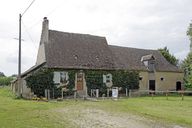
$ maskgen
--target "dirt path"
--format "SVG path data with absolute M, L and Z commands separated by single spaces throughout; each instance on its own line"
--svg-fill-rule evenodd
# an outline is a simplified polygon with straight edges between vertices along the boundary
M 73 123 L 75 127 L 80 128 L 183 128 L 179 126 L 168 125 L 142 117 L 130 114 L 119 114 L 109 113 L 103 110 L 92 108 L 73 107 L 69 107 L 71 108 L 65 108 L 57 110 L 54 110 L 61 114 L 63 119 L 64 118 L 68 120 L 72 125 Z

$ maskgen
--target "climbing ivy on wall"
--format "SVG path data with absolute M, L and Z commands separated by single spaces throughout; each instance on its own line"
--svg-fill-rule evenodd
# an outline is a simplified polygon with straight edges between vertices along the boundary
M 105 71 L 91 70 L 93 71 L 88 70 L 86 72 L 85 70 L 85 75 L 86 83 L 88 90 L 88 94 L 90 94 L 92 88 L 93 89 L 99 89 L 100 95 L 105 94 L 106 94 L 107 90 L 107 88 L 105 84 L 103 82 L 103 74 L 107 75 L 105 74 L 111 73 L 112 75 L 113 88 L 114 87 L 121 87 L 122 90 L 120 91 L 125 92 L 125 91 L 126 88 L 131 89 L 139 89 L 139 72 L 135 71 L 122 70 L 110 71 Z
M 56 98 L 61 96 L 61 88 L 57 88 L 57 85 L 54 84 L 53 79 L 53 72 L 58 70 L 50 69 L 42 69 L 40 70 L 35 72 L 30 75 L 25 79 L 27 83 L 27 87 L 31 88 L 31 89 L 38 97 L 43 96 L 44 96 L 44 93 L 45 89 L 50 89 L 52 95 L 53 93 L 52 91 L 54 90 L 54 97 Z M 69 83 L 67 87 L 68 91 L 69 90 L 66 94 L 67 95 L 73 94 L 73 90 L 75 87 L 75 75 L 76 71 L 74 70 L 69 70 L 68 72 L 67 70 L 69 77 Z M 63 70 L 59 70 L 57 71 L 61 71 Z
M 67 89 L 69 89 L 69 91 L 65 93 L 68 95 L 73 95 L 73 89 L 75 89 L 75 75 L 77 71 L 73 70 L 68 70 L 67 73 L 68 71 L 69 79 L 69 84 L 67 85 Z
M 103 83 L 103 74 L 104 74 L 108 73 L 104 71 L 97 71 L 91 70 L 93 71 L 88 70 L 86 71 L 85 72 L 85 76 L 86 84 L 88 91 L 89 96 L 91 93 L 91 89 L 99 89 L 100 96 L 101 95 L 103 94 L 106 93 L 107 89 L 106 85 Z
M 25 79 L 27 83 L 27 87 L 31 88 L 31 89 L 34 93 L 35 94 L 39 97 L 42 96 L 44 96 L 44 93 L 45 89 L 50 89 L 54 88 L 53 77 L 53 72 L 50 70 L 45 69 L 41 69 L 38 71 L 33 73 Z
M 120 70 L 116 70 L 118 71 L 115 71 L 112 73 L 113 77 L 113 86 L 120 87 L 121 87 L 122 91 L 121 89 L 121 92 L 125 92 L 126 87 L 128 89 L 139 89 L 139 72 L 135 71 Z
M 109 73 L 113 74 L 112 75 L 112 80 L 114 88 L 115 87 L 121 87 L 123 91 L 124 90 L 127 88 L 132 89 L 138 89 L 139 87 L 139 72 L 133 71 L 120 70 L 112 71 L 91 70 L 90 70 L 86 70 L 84 71 L 85 75 L 86 83 L 88 90 L 88 94 L 90 94 L 92 88 L 93 89 L 99 89 L 100 95 L 108 93 L 107 92 L 107 88 L 105 84 L 103 82 L 103 74 L 105 75 Z M 56 98 L 61 96 L 61 88 L 57 88 L 57 85 L 54 84 L 53 79 L 53 72 L 56 71 L 61 71 L 63 70 L 47 69 L 40 69 L 40 70 L 33 73 L 26 78 L 27 86 L 38 96 L 44 96 L 44 93 L 45 89 L 50 89 L 51 91 L 54 90 L 54 97 Z M 65 70 L 63 71 L 67 71 L 69 76 L 69 83 L 67 87 L 68 90 L 69 91 L 64 94 L 68 95 L 73 95 L 73 90 L 75 87 L 75 74 L 79 71 L 75 70 Z

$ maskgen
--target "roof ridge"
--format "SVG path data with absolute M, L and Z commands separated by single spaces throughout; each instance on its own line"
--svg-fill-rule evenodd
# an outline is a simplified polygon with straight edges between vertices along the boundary
M 152 51 L 157 51 L 159 50 L 151 49 L 147 49 L 137 48 L 131 47 L 121 46 L 113 45 L 109 45 L 107 46 L 114 47 L 124 48 L 133 49 L 139 50 Z
M 89 36 L 103 38 L 107 38 L 105 36 L 101 36 L 89 34 L 79 33 L 70 32 L 66 32 L 55 30 L 53 30 L 49 29 L 49 31 L 61 33 L 70 34 L 78 35 L 85 36 Z

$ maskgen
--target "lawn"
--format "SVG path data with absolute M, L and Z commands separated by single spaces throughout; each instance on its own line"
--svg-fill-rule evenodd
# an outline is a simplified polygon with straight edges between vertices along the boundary
M 131 98 L 127 99 L 121 99 L 117 101 L 109 100 L 101 100 L 97 102 L 89 101 L 77 100 L 65 100 L 62 102 L 58 102 L 54 101 L 50 102 L 42 102 L 19 99 L 15 99 L 15 96 L 11 92 L 9 88 L 0 88 L 0 127 L 3 128 L 47 128 L 80 127 L 74 124 L 73 120 L 76 118 L 81 117 L 83 112 L 81 111 L 84 109 L 89 110 L 101 110 L 108 113 L 112 115 L 122 115 L 131 114 L 143 117 L 150 120 L 154 120 L 158 122 L 162 122 L 168 124 L 173 124 L 188 127 L 192 127 L 192 97 L 185 96 L 183 102 L 180 97 L 169 97 L 169 101 L 164 97 L 154 97 L 154 100 L 150 97 Z M 94 117 L 94 113 L 98 114 L 98 111 L 95 111 L 93 114 Z

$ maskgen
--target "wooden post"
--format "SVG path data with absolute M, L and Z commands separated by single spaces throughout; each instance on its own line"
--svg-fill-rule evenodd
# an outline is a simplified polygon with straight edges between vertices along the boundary
M 166 92 L 166 98 L 168 101 L 168 89 Z
M 151 91 L 152 101 L 154 96 L 153 91 Z
M 62 92 L 62 100 L 63 98 L 63 89 L 61 90 Z
M 53 93 L 53 99 L 55 99 L 54 96 L 54 88 L 52 89 Z
M 129 90 L 129 97 L 131 97 L 131 94 L 132 90 Z
M 47 90 L 48 96 L 48 98 L 46 99 L 50 100 L 50 89 Z
M 126 87 L 126 98 L 128 94 L 127 95 L 128 91 Z
M 181 91 L 182 101 L 184 100 L 184 93 L 185 92 Z
M 107 96 L 109 99 L 109 88 L 107 88 Z
M 75 90 L 74 93 L 74 99 L 76 99 L 77 92 Z
M 99 89 L 96 89 L 96 98 L 100 97 L 99 96 Z
M 45 98 L 48 99 L 47 93 L 47 89 L 45 89 Z

